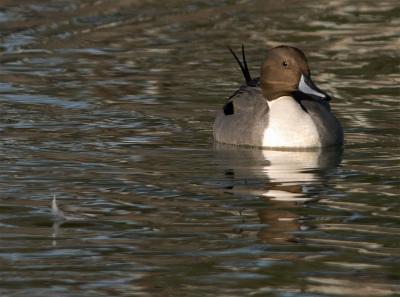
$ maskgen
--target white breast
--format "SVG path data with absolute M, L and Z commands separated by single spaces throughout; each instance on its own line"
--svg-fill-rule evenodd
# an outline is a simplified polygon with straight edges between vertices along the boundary
M 268 147 L 296 148 L 315 147 L 320 147 L 321 144 L 316 126 L 308 113 L 304 111 L 294 98 L 287 96 L 283 96 L 268 103 L 269 107 L 269 115 L 268 126 L 264 131 L 263 146 Z

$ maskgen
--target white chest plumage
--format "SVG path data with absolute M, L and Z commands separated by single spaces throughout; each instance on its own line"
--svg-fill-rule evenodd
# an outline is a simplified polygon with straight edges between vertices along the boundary
M 321 146 L 318 131 L 316 126 L 309 114 L 303 110 L 299 104 L 290 96 L 282 96 L 268 103 L 269 107 L 268 127 L 264 130 L 263 141 L 263 147 L 288 147 L 292 148 L 317 147 Z

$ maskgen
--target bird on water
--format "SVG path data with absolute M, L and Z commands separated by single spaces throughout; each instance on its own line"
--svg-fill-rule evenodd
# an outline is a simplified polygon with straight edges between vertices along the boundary
M 246 82 L 231 96 L 217 115 L 213 127 L 214 138 L 217 142 L 236 145 L 243 145 L 270 148 L 287 149 L 295 149 L 316 148 L 332 146 L 339 146 L 343 144 L 343 130 L 340 123 L 331 110 L 329 102 L 331 98 L 328 94 L 317 87 L 312 80 L 310 70 L 304 53 L 295 47 L 285 46 L 278 46 L 268 50 L 262 65 L 259 78 L 251 78 L 244 52 L 244 46 L 242 46 L 242 63 L 230 47 L 229 49 L 240 67 Z

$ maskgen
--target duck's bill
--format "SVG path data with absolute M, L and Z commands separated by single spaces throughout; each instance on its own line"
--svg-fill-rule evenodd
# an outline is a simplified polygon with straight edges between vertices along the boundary
M 310 78 L 302 74 L 301 77 L 298 88 L 298 90 L 306 94 L 312 95 L 328 101 L 331 99 L 329 95 L 319 89 L 313 82 Z

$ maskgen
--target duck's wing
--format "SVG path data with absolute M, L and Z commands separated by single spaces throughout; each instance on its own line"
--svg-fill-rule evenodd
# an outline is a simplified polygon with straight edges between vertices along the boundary
M 258 85 L 258 81 L 254 80 L 251 84 L 254 86 L 244 85 L 232 95 L 222 109 L 218 113 L 214 123 L 214 137 L 218 142 L 241 145 L 262 146 L 263 134 L 268 122 L 268 113 L 269 109 L 266 100 L 262 94 L 260 87 Z
M 294 97 L 299 103 L 302 107 L 310 116 L 315 124 L 321 139 L 321 143 L 334 144 L 338 144 L 343 143 L 343 130 L 340 123 L 334 114 L 331 110 L 329 102 L 318 97 L 303 95 L 299 96 L 299 95 L 294 94 Z

